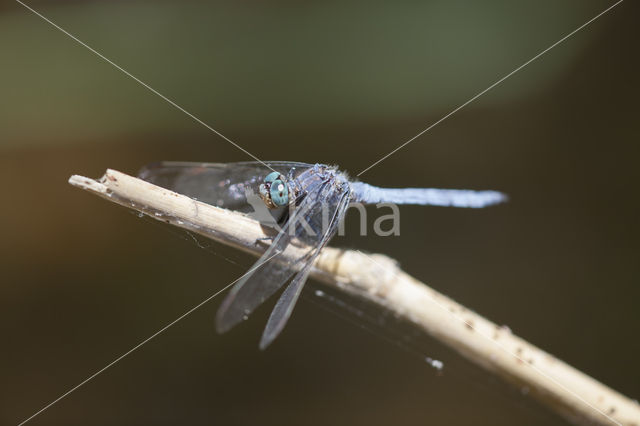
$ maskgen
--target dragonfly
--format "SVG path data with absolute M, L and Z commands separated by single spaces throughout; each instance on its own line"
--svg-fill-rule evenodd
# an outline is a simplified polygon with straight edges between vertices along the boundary
M 284 161 L 211 163 L 177 162 L 161 162 L 147 165 L 138 173 L 141 179 L 212 205 L 247 213 L 256 212 L 255 197 L 271 212 L 275 222 L 279 225 L 277 233 L 258 261 L 232 288 L 220 306 L 216 316 L 216 328 L 219 333 L 226 332 L 247 318 L 255 309 L 288 283 L 270 315 L 259 344 L 260 349 L 264 349 L 271 344 L 284 328 L 301 293 L 315 260 L 337 231 L 340 221 L 344 219 L 350 203 L 374 204 L 385 203 L 468 208 L 482 208 L 507 201 L 507 196 L 499 191 L 426 188 L 383 188 L 352 180 L 335 166 Z M 292 243 L 303 248 L 302 254 L 292 259 L 284 258 L 283 254 Z

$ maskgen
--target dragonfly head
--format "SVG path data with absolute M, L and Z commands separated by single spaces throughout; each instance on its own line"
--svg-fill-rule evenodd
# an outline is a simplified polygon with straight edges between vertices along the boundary
M 262 199 L 269 208 L 274 209 L 288 205 L 290 200 L 289 197 L 289 189 L 285 177 L 281 174 L 277 172 L 270 172 L 265 178 L 263 182 L 259 187 L 259 194 Z

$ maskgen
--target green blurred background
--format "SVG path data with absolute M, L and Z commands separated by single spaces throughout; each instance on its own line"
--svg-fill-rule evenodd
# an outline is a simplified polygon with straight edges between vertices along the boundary
M 369 183 L 390 186 L 428 186 L 502 190 L 511 196 L 510 204 L 481 211 L 402 207 L 402 235 L 392 238 L 345 236 L 332 244 L 394 256 L 407 272 L 632 398 L 640 398 L 638 177 L 638 6 L 626 1 L 606 15 L 362 176 Z M 0 220 L 2 272 L 0 318 L 4 340 L 1 361 L 0 423 L 15 425 L 243 273 L 255 259 L 215 244 L 207 251 L 151 222 L 67 185 L 70 174 L 99 177 L 107 167 L 134 174 L 141 165 L 155 160 L 242 161 L 250 158 L 15 2 L 0 5 L 0 171 L 4 190 Z M 29 5 L 257 156 L 266 159 L 332 163 L 354 175 L 613 3 L 605 1 L 256 2 L 31 1 Z M 382 331 L 370 333 L 306 299 L 300 302 L 284 334 L 264 353 L 256 347 L 272 304 L 266 304 L 251 319 L 224 336 L 217 335 L 212 324 L 220 297 L 206 305 L 31 421 L 35 424 L 167 424 L 276 425 L 563 424 L 562 420 L 530 400 L 521 390 L 510 389 L 429 338 L 413 340 L 414 351 L 404 351 Z M 446 369 L 440 375 L 421 359 L 422 355 L 443 360 Z

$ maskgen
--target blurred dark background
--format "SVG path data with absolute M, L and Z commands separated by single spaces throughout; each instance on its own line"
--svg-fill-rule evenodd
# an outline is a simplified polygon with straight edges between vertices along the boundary
M 384 186 L 423 186 L 503 190 L 511 196 L 510 204 L 480 211 L 414 207 L 402 208 L 402 235 L 392 238 L 345 236 L 332 244 L 386 254 L 398 260 L 407 272 L 632 398 L 640 398 L 639 334 L 638 123 L 638 6 L 627 1 L 363 175 L 362 180 Z M 67 185 L 70 174 L 99 177 L 107 167 L 134 174 L 141 165 L 155 160 L 242 161 L 250 158 L 17 3 L 0 6 L 0 175 L 3 186 L 0 251 L 2 274 L 0 317 L 2 327 L 0 423 L 17 424 L 243 273 L 255 259 L 215 244 L 207 251 L 156 224 Z M 146 2 L 30 1 L 32 7 L 260 158 L 337 164 L 354 175 L 612 4 L 608 1 L 541 1 L 311 2 L 274 1 Z M 251 319 L 224 336 L 216 335 L 213 323 L 218 297 L 31 421 L 35 424 L 167 424 L 276 425 L 565 424 L 559 418 L 428 338 L 412 344 L 416 352 L 403 350 L 383 332 L 370 333 L 304 299 L 283 334 L 265 353 L 258 350 L 258 340 L 272 305 L 267 303 Z M 422 355 L 440 359 L 446 365 L 441 375 L 422 361 Z

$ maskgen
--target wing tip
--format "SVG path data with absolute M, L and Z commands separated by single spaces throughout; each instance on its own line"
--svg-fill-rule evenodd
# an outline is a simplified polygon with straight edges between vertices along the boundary
M 242 313 L 236 309 L 230 308 L 234 299 L 234 294 L 230 293 L 220 306 L 217 312 L 215 324 L 216 331 L 220 334 L 222 334 L 230 330 L 237 325 L 248 318 L 250 312 L 246 311 Z
M 266 350 L 271 344 L 275 339 L 275 336 L 268 336 L 265 334 L 267 333 L 263 334 L 259 343 L 259 349 L 262 351 Z
M 235 320 L 231 318 L 227 315 L 227 311 L 223 305 L 219 309 L 216 315 L 215 327 L 218 334 L 222 334 L 228 331 L 236 325 L 239 321 Z

